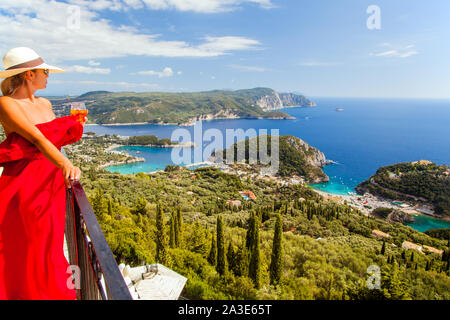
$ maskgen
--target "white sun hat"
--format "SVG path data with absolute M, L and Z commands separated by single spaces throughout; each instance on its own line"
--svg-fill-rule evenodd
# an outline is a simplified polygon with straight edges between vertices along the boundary
M 25 47 L 18 47 L 12 49 L 7 52 L 3 58 L 3 63 L 5 70 L 0 72 L 0 78 L 7 78 L 29 70 L 38 69 L 48 69 L 52 73 L 62 73 L 66 71 L 62 69 L 54 66 L 46 64 L 42 58 L 33 50 L 29 48 Z

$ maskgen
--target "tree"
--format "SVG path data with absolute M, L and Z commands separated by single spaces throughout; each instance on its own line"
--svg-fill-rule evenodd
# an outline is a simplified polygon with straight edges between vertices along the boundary
M 177 247 L 176 242 L 176 230 L 177 226 L 176 215 L 173 213 L 172 212 L 170 223 L 170 248 L 172 248 L 172 249 Z
M 254 235 L 255 227 L 254 229 L 255 221 L 255 213 L 256 212 L 252 211 L 249 218 L 248 223 L 248 227 L 246 235 L 246 248 L 250 250 L 253 247 L 254 243 Z
M 217 260 L 216 269 L 218 273 L 223 277 L 226 273 L 227 269 L 227 265 L 225 249 L 224 236 L 223 218 L 220 214 L 217 219 Z
M 144 197 L 143 199 L 141 196 L 137 202 L 134 207 L 130 210 L 132 214 L 146 215 L 147 214 L 146 205 L 147 207 L 147 202 Z
M 188 250 L 193 252 L 198 253 L 205 257 L 208 252 L 209 245 L 208 244 L 209 238 L 209 234 L 207 230 L 203 228 L 197 220 L 193 223 L 192 229 L 189 235 L 186 239 L 185 245 Z
M 89 199 L 89 201 L 95 214 L 99 220 L 99 222 L 100 222 L 104 221 L 104 217 L 108 212 L 108 210 L 106 200 L 104 193 L 102 189 L 96 189 L 94 196 Z
M 382 254 L 380 255 L 385 255 L 386 247 L 386 243 L 384 240 L 383 243 L 380 253 Z
M 161 203 L 158 203 L 157 207 L 156 218 L 156 260 L 157 262 L 170 267 L 171 261 L 168 251 L 168 247 L 167 238 L 165 230 L 164 215 Z
M 178 248 L 182 248 L 183 244 L 183 220 L 181 208 L 182 207 L 178 207 L 177 210 L 177 219 L 176 238 L 176 245 Z
M 259 289 L 261 285 L 261 265 L 260 246 L 259 223 L 259 219 L 255 216 L 253 228 L 254 239 L 253 246 L 251 249 L 251 256 L 249 266 L 249 276 L 253 281 L 255 288 Z
M 233 271 L 236 276 L 247 276 L 248 274 L 248 269 L 249 253 L 246 247 L 244 241 L 237 251 L 235 261 L 235 265 Z
M 227 253 L 227 261 L 229 270 L 234 271 L 236 268 L 236 253 L 234 249 L 234 247 L 231 241 L 230 241 L 228 246 Z
M 283 268 L 282 260 L 283 254 L 282 244 L 283 234 L 282 220 L 280 212 L 278 213 L 276 220 L 274 234 L 273 242 L 271 259 L 270 268 L 270 284 L 278 284 L 281 280 Z
M 207 259 L 211 266 L 216 266 L 217 260 L 217 244 L 215 236 L 213 235 L 211 239 L 211 248 Z

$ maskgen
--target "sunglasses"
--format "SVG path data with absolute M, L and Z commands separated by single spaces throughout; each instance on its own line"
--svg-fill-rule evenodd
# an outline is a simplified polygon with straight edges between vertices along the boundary
M 49 75 L 49 69 L 43 69 L 43 71 L 45 75 Z

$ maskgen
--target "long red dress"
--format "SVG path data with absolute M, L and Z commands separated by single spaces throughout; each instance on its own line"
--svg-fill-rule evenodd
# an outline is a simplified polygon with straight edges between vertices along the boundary
M 0 299 L 24 299 L 28 300 L 43 299 L 76 299 L 75 289 L 70 289 L 67 284 L 71 277 L 69 265 L 64 255 L 63 248 L 65 224 L 66 196 L 66 190 L 62 170 L 58 168 L 43 155 L 38 148 L 17 133 L 11 133 L 0 145 L 0 164 L 4 169 L 0 177 Z M 82 137 L 83 127 L 74 116 L 64 116 L 36 126 L 44 135 L 51 142 L 60 150 L 62 146 L 76 142 Z

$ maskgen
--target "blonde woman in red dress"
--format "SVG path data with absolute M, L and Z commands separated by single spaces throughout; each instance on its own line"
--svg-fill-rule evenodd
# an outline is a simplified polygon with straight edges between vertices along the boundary
M 61 152 L 61 147 L 75 142 L 81 139 L 85 122 L 77 122 L 75 115 L 56 118 L 49 100 L 34 95 L 37 90 L 46 88 L 49 73 L 59 73 L 65 70 L 46 64 L 40 56 L 30 48 L 20 47 L 9 50 L 3 58 L 5 70 L 0 72 L 0 78 L 5 78 L 1 84 L 2 95 L 0 99 L 0 120 L 7 137 L 0 145 L 0 167 L 4 168 L 0 178 L 0 300 L 11 299 L 76 299 L 76 294 L 73 288 L 69 264 L 64 256 L 63 247 L 65 222 L 66 188 L 70 187 L 69 179 L 78 180 L 81 173 L 80 169 L 72 164 Z

